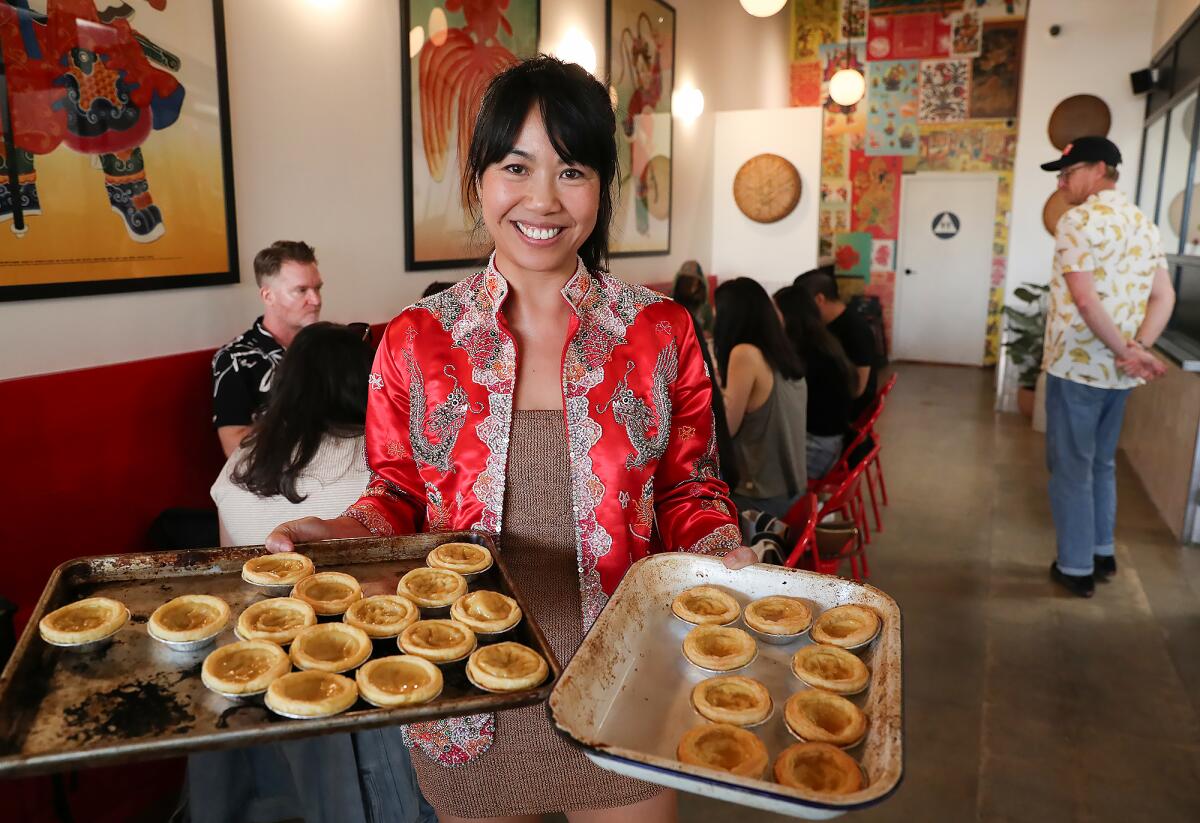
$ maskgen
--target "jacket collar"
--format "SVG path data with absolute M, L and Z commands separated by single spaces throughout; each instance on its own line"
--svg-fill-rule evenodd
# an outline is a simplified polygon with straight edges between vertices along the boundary
M 577 315 L 581 315 L 585 310 L 587 298 L 593 289 L 597 287 L 596 278 L 586 267 L 581 258 L 577 257 L 576 271 L 561 290 L 561 294 Z M 480 288 L 480 295 L 494 314 L 498 314 L 507 296 L 509 286 L 506 279 L 495 266 L 495 252 L 493 252 L 488 261 Z

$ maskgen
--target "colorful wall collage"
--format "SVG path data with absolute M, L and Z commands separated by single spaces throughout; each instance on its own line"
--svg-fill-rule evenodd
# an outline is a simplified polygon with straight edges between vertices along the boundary
M 833 261 L 844 293 L 878 296 L 890 338 L 893 312 L 901 175 L 925 172 L 997 172 L 999 179 L 985 363 L 995 364 L 999 350 L 1014 159 L 1026 0 L 791 0 L 791 105 L 824 107 L 819 226 L 820 258 Z M 844 108 L 828 99 L 827 83 L 834 73 L 848 64 L 864 72 L 868 93 L 856 106 Z

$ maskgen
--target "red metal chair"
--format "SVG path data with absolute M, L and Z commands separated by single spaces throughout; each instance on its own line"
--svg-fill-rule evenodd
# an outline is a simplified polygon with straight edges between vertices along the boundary
M 810 493 L 802 496 L 789 510 L 782 519 L 788 525 L 789 535 L 796 535 L 793 549 L 784 561 L 784 566 L 796 568 L 810 551 L 815 555 L 816 528 L 819 517 L 819 504 L 817 495 Z
M 874 403 L 872 412 L 843 451 L 842 455 L 832 469 L 823 476 L 809 482 L 809 491 L 817 493 L 831 493 L 839 487 L 853 470 L 861 467 L 865 470 L 877 457 L 879 446 L 878 440 L 872 440 L 871 450 L 852 468 L 850 460 L 874 433 L 874 423 L 882 412 L 882 403 Z M 881 517 L 870 473 L 865 471 L 877 531 L 882 531 Z M 864 513 L 860 526 L 865 542 L 871 542 L 870 528 Z M 858 507 L 866 511 L 862 495 L 861 484 L 854 491 Z
M 864 468 L 861 464 L 845 476 L 841 484 L 823 505 L 819 504 L 817 496 L 812 493 L 802 496 L 783 518 L 789 527 L 789 534 L 796 535 L 792 550 L 784 562 L 785 566 L 806 568 L 825 574 L 836 575 L 843 560 L 850 560 L 851 574 L 857 580 L 870 576 L 862 537 L 865 517 L 860 488 Z M 820 527 L 832 517 L 837 517 L 841 527 Z M 860 574 L 859 557 L 862 561 Z
M 871 452 L 864 458 L 864 462 L 868 463 L 867 478 L 868 487 L 876 517 L 877 531 L 882 531 L 882 524 L 879 518 L 878 509 L 875 505 L 875 483 L 879 485 L 880 499 L 884 506 L 888 506 L 888 499 L 881 461 L 881 440 L 875 426 L 884 409 L 886 399 L 895 386 L 897 377 L 894 373 L 879 391 L 871 407 L 863 413 L 853 427 L 856 431 L 867 430 L 874 446 Z M 874 467 L 874 477 L 870 469 Z

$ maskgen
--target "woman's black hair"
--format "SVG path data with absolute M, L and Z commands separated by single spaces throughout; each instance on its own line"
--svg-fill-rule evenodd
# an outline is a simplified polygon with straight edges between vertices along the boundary
M 857 384 L 857 375 L 840 342 L 826 327 L 822 321 L 819 310 L 812 295 L 803 285 L 789 285 L 778 290 L 773 297 L 783 316 L 785 331 L 803 360 L 812 352 L 818 352 L 828 357 L 835 365 L 852 397 Z
M 476 120 L 462 176 L 462 194 L 465 207 L 478 223 L 481 219 L 478 185 L 482 175 L 488 167 L 503 160 L 512 150 L 526 118 L 536 105 L 552 144 L 562 161 L 592 169 L 600 180 L 600 194 L 596 225 L 578 252 L 588 270 L 603 271 L 607 269 L 610 224 L 614 209 L 614 187 L 618 170 L 617 147 L 615 139 L 616 121 L 610 96 L 605 86 L 580 66 L 544 54 L 516 64 L 496 76 L 486 89 Z
M 721 284 L 715 291 L 716 311 L 714 337 L 717 364 L 723 384 L 727 382 L 727 369 L 731 351 L 737 345 L 747 343 L 758 348 L 772 368 L 778 371 L 784 379 L 794 380 L 804 377 L 803 364 L 785 332 L 771 298 L 759 283 L 749 278 L 739 277 Z
M 247 450 L 230 477 L 233 482 L 262 497 L 282 495 L 295 504 L 306 499 L 296 491 L 297 480 L 316 453 L 325 434 L 351 438 L 362 434 L 365 424 L 369 373 L 372 361 L 372 352 L 360 333 L 345 326 L 327 322 L 318 322 L 304 328 L 295 337 L 276 372 L 267 406 L 243 442 Z

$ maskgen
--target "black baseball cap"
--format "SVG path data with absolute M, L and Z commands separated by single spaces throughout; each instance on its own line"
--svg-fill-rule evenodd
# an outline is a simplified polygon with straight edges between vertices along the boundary
M 1117 146 L 1106 138 L 1101 136 L 1087 136 L 1079 138 L 1066 146 L 1061 157 L 1057 160 L 1041 165 L 1041 169 L 1048 171 L 1057 171 L 1077 163 L 1102 162 L 1114 167 L 1121 163 L 1121 155 Z

